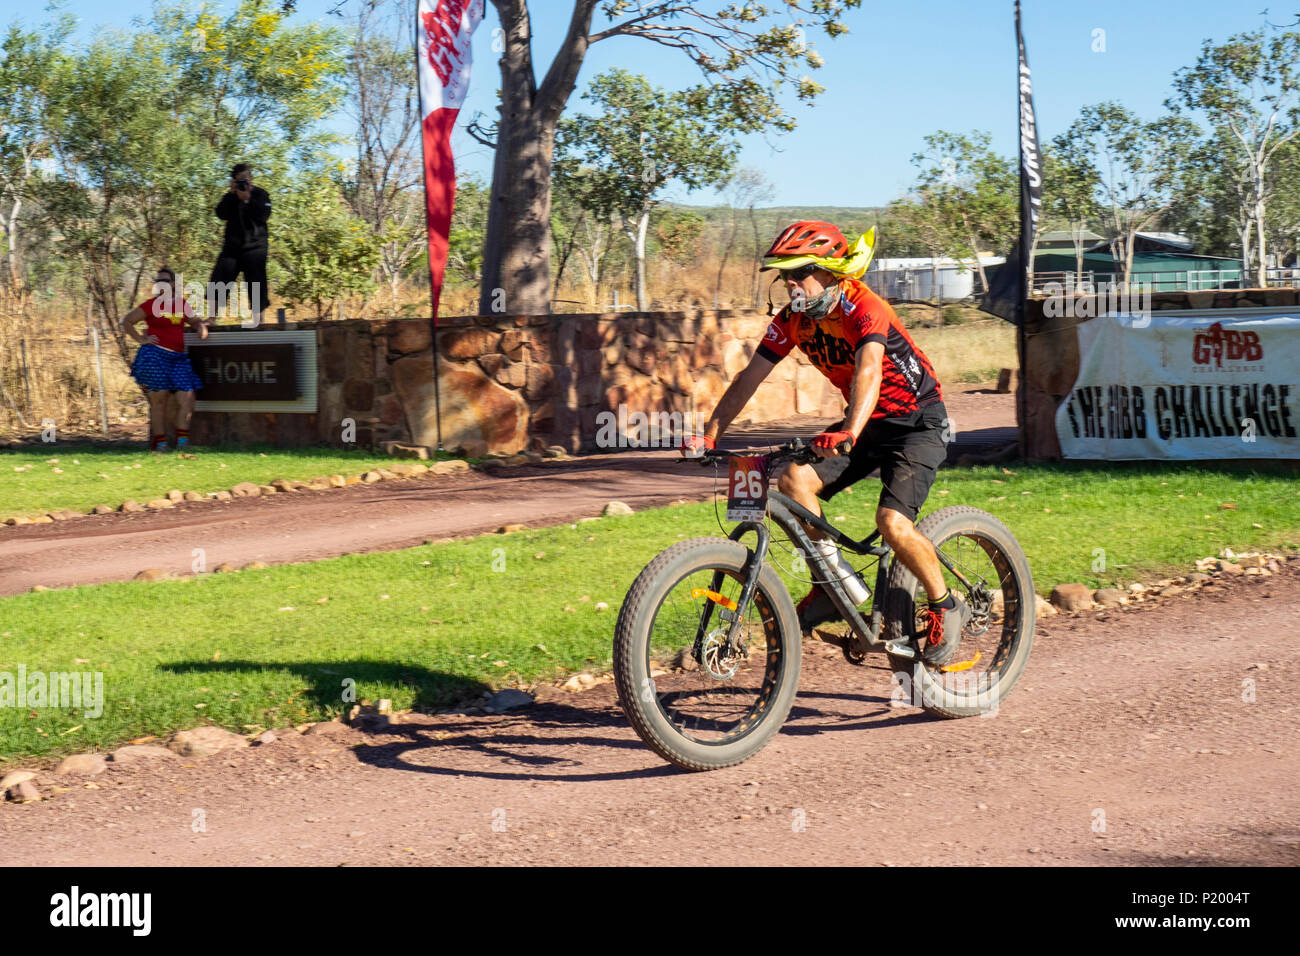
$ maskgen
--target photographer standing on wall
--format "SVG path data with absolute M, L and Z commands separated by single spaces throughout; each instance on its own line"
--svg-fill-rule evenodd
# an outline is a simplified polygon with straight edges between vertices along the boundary
M 267 221 L 271 213 L 269 193 L 253 184 L 251 167 L 244 162 L 232 167 L 230 186 L 216 208 L 216 215 L 226 223 L 222 248 L 210 278 L 210 283 L 230 286 L 242 272 L 248 302 L 252 310 L 253 326 L 259 325 L 264 311 L 269 305 L 266 275 L 268 248 L 268 232 Z

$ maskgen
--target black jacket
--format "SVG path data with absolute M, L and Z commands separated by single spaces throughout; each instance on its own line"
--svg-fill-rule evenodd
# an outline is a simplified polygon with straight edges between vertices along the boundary
M 216 216 L 225 221 L 225 232 L 221 255 L 235 255 L 259 252 L 266 254 L 268 232 L 267 221 L 271 213 L 271 204 L 268 192 L 254 185 L 248 202 L 241 201 L 236 194 L 227 191 L 216 207 Z

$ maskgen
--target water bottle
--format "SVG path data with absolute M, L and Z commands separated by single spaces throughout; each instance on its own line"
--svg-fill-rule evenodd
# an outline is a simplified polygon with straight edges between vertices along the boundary
M 849 596 L 853 605 L 858 606 L 864 603 L 870 595 L 870 591 L 851 565 L 844 558 L 838 546 L 829 539 L 820 539 L 813 542 L 814 546 L 826 562 L 832 578 L 837 580 Z

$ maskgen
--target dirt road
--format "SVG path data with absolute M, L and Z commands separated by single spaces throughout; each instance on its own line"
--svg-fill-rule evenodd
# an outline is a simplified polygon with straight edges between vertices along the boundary
M 941 722 L 910 707 L 890 708 L 888 672 L 875 660 L 854 668 L 826 645 L 807 643 L 800 697 L 784 731 L 758 756 L 737 768 L 693 775 L 664 765 L 642 745 L 621 716 L 610 684 L 574 696 L 555 691 L 527 710 L 495 717 L 427 717 L 372 735 L 339 725 L 337 735 L 298 736 L 214 757 L 110 769 L 93 780 L 42 777 L 43 792 L 57 784 L 73 788 L 41 803 L 0 805 L 0 837 L 7 862 L 29 864 L 641 864 L 646 863 L 1300 865 L 1300 762 L 1295 751 L 1300 648 L 1300 563 L 1293 561 L 1274 578 L 1240 578 L 1154 604 L 1047 621 L 1041 628 L 1026 675 L 995 717 Z
M 36 585 L 55 587 L 129 579 L 145 568 L 159 568 L 172 573 L 190 573 L 196 548 L 203 549 L 206 565 L 297 562 L 418 545 L 428 538 L 469 536 L 493 531 L 505 523 L 551 525 L 598 513 L 605 503 L 618 499 L 639 510 L 680 499 L 703 500 L 714 494 L 713 471 L 681 464 L 675 452 L 638 450 L 480 473 L 422 478 L 314 492 L 307 491 L 222 502 L 183 503 L 165 512 L 104 515 L 51 524 L 0 527 L 0 595 L 20 593 Z M 958 431 L 949 459 L 1015 439 L 1013 397 L 968 387 L 947 402 Z M 824 421 L 806 418 L 733 429 L 728 444 L 762 443 L 820 431 Z

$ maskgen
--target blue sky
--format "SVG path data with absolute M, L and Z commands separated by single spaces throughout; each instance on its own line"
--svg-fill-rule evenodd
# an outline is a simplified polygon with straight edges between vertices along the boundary
M 851 33 L 836 39 L 809 35 L 827 64 L 810 75 L 827 89 L 812 108 L 790 100 L 800 127 L 790 135 L 745 138 L 740 162 L 761 169 L 775 188 L 775 205 L 882 205 L 902 194 L 915 177 L 909 157 L 921 149 L 923 136 L 938 129 L 991 131 L 995 148 L 1010 156 L 1016 148 L 1015 54 L 1011 0 L 868 0 L 845 19 Z M 1059 0 L 1024 0 L 1024 24 L 1040 132 L 1045 140 L 1065 129 L 1085 104 L 1114 98 L 1148 119 L 1160 112 L 1175 69 L 1193 63 L 1203 41 L 1259 27 L 1267 1 L 1181 0 L 1098 0 L 1072 4 Z M 570 109 L 585 105 L 578 97 L 591 77 L 616 65 L 642 74 L 664 87 L 691 85 L 699 78 L 694 66 L 679 53 L 640 39 L 616 38 L 591 47 Z M 461 166 L 489 178 L 491 153 L 462 131 L 479 109 L 492 118 L 499 75 L 491 44 L 497 16 L 490 2 L 474 43 L 475 74 L 453 144 Z M 106 27 L 124 27 L 151 8 L 148 0 L 70 0 L 65 7 L 81 17 L 81 40 Z M 571 4 L 565 0 L 530 0 L 539 77 L 562 38 Z M 43 16 L 37 3 L 0 0 L 0 24 L 18 18 L 31 26 Z M 336 0 L 298 0 L 298 18 L 322 18 Z M 715 201 L 713 193 L 675 190 L 669 198 L 700 203 Z M 1295 21 L 1282 12 L 1298 5 L 1272 3 L 1273 22 Z M 1104 52 L 1094 52 L 1099 31 L 1104 31 Z

